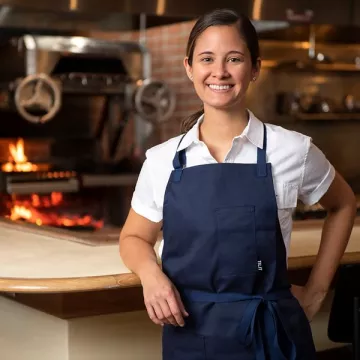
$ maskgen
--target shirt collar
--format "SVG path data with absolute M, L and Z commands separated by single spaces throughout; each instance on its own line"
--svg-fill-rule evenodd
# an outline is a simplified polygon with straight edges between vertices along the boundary
M 243 133 L 234 138 L 243 138 L 245 137 L 252 143 L 257 147 L 263 149 L 263 140 L 264 132 L 263 123 L 249 110 L 247 110 L 249 115 L 249 119 L 248 123 L 243 132 Z M 203 121 L 204 115 L 201 115 L 193 126 L 184 136 L 177 150 L 178 151 L 185 149 L 191 145 L 196 144 L 200 142 L 199 137 L 199 127 L 202 121 Z
M 236 137 L 237 138 L 243 136 L 244 136 L 252 143 L 257 147 L 262 149 L 263 147 L 264 127 L 262 122 L 249 110 L 248 109 L 249 117 L 249 121 L 247 125 L 242 134 Z
M 204 118 L 204 114 L 202 114 L 198 119 L 191 129 L 184 135 L 180 144 L 178 147 L 177 151 L 180 151 L 188 147 L 194 143 L 196 144 L 200 142 L 199 137 L 199 127 Z

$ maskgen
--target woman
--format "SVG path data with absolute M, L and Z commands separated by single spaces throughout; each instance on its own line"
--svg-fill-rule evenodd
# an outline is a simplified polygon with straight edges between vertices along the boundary
M 316 359 L 309 323 L 321 305 L 349 238 L 355 214 L 355 199 L 350 188 L 308 137 L 276 126 L 262 123 L 245 106 L 245 96 L 248 86 L 259 77 L 260 68 L 259 47 L 255 29 L 247 18 L 227 9 L 210 12 L 198 20 L 190 35 L 184 62 L 187 74 L 204 106 L 202 112 L 192 117 L 182 125 L 186 133 L 149 150 L 137 183 L 130 212 L 120 236 L 120 252 L 125 264 L 140 277 L 143 288 L 145 304 L 150 318 L 156 324 L 163 325 L 163 360 L 255 360 Z M 306 287 L 291 287 L 287 279 L 287 251 L 290 239 L 292 210 L 296 205 L 298 198 L 309 205 L 319 201 L 329 213 L 324 225 L 319 253 Z M 154 246 L 163 226 L 164 244 L 162 259 L 162 269 L 158 266 Z

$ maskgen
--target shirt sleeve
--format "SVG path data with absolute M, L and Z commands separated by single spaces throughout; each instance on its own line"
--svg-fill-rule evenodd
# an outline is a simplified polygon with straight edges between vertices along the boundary
M 303 168 L 303 175 L 299 193 L 299 199 L 305 204 L 312 205 L 319 201 L 324 194 L 326 193 L 332 182 L 335 176 L 335 169 L 327 159 L 321 150 L 312 143 L 311 139 L 309 139 L 309 145 L 307 153 L 305 157 Z
M 152 181 L 148 160 L 146 159 L 143 164 L 142 168 L 140 172 L 132 199 L 131 204 L 132 209 L 138 214 L 154 222 L 158 222 L 162 220 L 162 209 L 159 209 L 155 201 L 153 182 Z

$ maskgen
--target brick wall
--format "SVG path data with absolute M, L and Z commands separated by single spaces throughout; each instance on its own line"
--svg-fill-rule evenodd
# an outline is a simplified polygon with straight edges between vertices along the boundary
M 177 104 L 174 115 L 171 120 L 164 124 L 162 134 L 163 140 L 175 135 L 179 134 L 180 123 L 182 119 L 199 110 L 201 103 L 196 95 L 191 82 L 187 76 L 183 64 L 188 37 L 194 22 L 185 22 L 166 26 L 149 29 L 147 32 L 147 46 L 152 55 L 152 61 L 153 77 L 167 83 L 175 91 Z
M 179 134 L 181 120 L 193 113 L 199 110 L 201 103 L 196 95 L 192 84 L 186 75 L 183 63 L 188 37 L 194 22 L 191 21 L 152 28 L 146 30 L 146 46 L 150 52 L 152 57 L 152 78 L 163 81 L 172 88 L 176 95 L 176 105 L 175 112 L 171 119 L 161 126 L 161 140 L 164 141 Z M 99 34 L 93 33 L 92 36 L 99 36 L 114 40 L 133 41 L 139 41 L 139 31 L 111 34 Z

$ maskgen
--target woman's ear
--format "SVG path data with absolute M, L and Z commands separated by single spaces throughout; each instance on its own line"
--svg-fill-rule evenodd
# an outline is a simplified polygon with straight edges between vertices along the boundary
M 193 80 L 192 69 L 191 65 L 189 64 L 188 57 L 185 57 L 183 62 L 187 75 L 191 81 Z
M 259 77 L 260 73 L 261 65 L 261 60 L 259 57 L 256 62 L 256 64 L 253 68 L 252 73 L 252 81 L 257 81 L 255 80 Z

